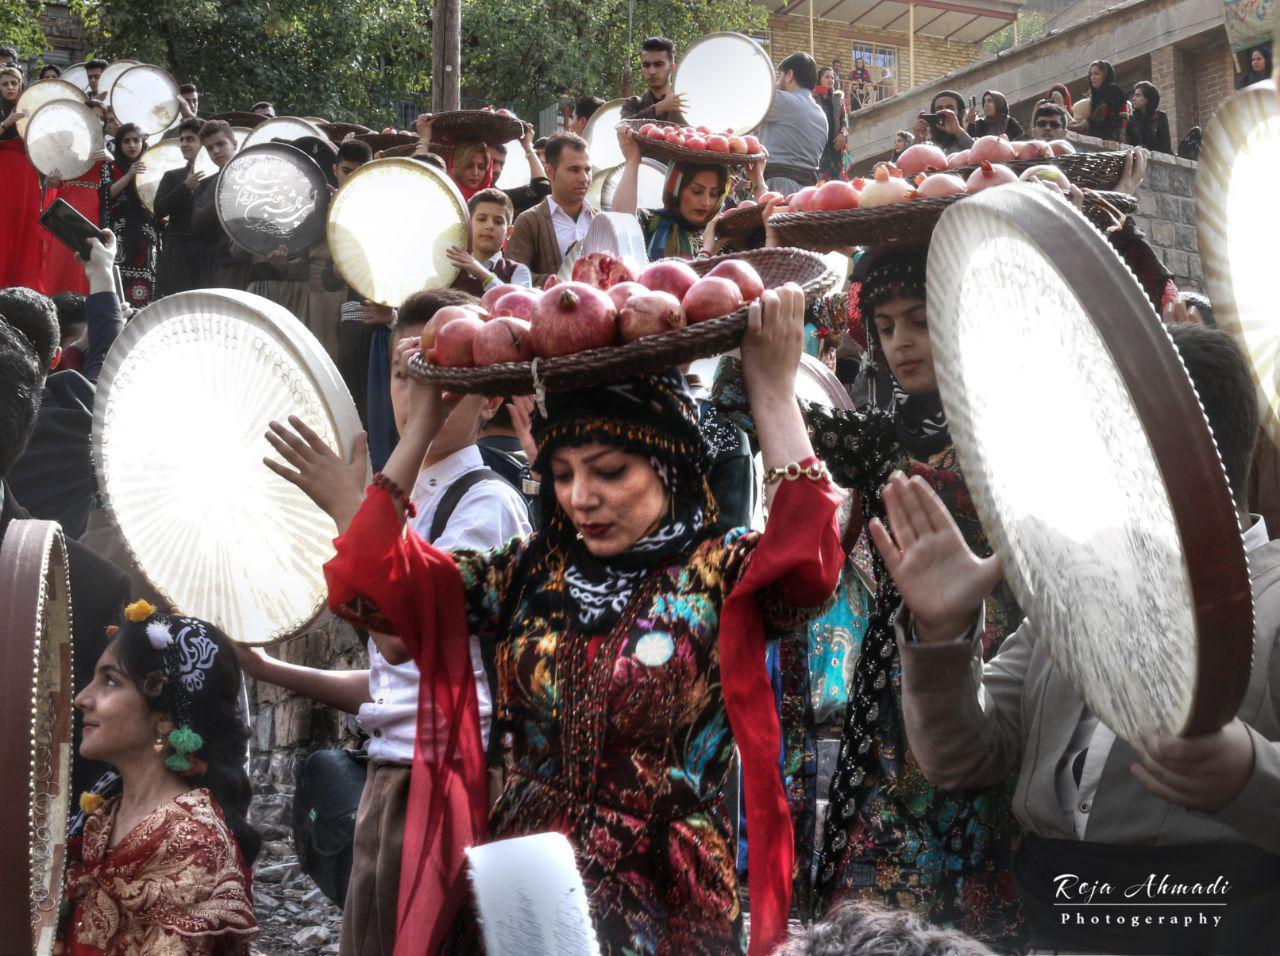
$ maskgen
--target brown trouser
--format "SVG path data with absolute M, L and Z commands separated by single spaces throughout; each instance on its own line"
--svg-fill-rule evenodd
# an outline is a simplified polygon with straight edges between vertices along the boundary
M 370 761 L 367 766 L 367 777 L 357 813 L 353 843 L 353 860 L 341 927 L 340 956 L 391 956 L 395 940 L 400 872 L 411 768 L 405 765 Z

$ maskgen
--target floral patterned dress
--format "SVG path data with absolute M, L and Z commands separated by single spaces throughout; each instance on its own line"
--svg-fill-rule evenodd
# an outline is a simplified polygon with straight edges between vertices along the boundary
M 65 900 L 73 907 L 63 946 L 70 956 L 128 956 L 246 956 L 257 927 L 251 900 L 251 879 L 234 838 L 208 789 L 191 790 L 155 810 L 113 846 L 109 847 L 120 797 L 111 798 L 86 819 L 80 847 L 68 846 L 72 860 L 66 875 Z
M 559 830 L 575 845 L 602 953 L 608 956 L 639 954 L 730 954 L 744 951 L 743 913 L 738 898 L 730 820 L 721 791 L 735 750 L 721 685 L 719 633 L 725 602 L 746 571 L 764 536 L 741 528 L 705 537 L 689 551 L 650 570 L 617 623 L 606 633 L 582 633 L 562 611 L 564 583 L 554 552 L 536 535 L 487 553 L 456 551 L 451 554 L 461 578 L 469 627 L 495 665 L 499 724 L 512 734 L 514 760 L 503 791 L 489 812 L 488 837 L 495 839 Z M 831 491 L 809 482 L 788 483 L 795 517 L 787 530 L 838 568 L 839 550 Z M 793 603 L 791 596 L 814 595 L 813 581 L 784 578 L 755 597 L 765 629 L 793 631 L 817 611 Z M 404 636 L 411 647 L 419 638 L 377 612 L 397 605 L 395 581 L 334 608 L 347 617 Z M 364 535 L 360 516 L 338 546 L 338 565 L 346 554 L 378 553 L 387 543 Z M 389 567 L 403 567 L 419 544 L 400 538 Z M 834 584 L 835 571 L 820 587 L 819 604 Z M 335 581 L 330 565 L 331 607 Z

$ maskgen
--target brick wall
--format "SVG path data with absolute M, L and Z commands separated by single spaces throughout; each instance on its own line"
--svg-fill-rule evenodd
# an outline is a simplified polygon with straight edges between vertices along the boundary
M 795 16 L 770 16 L 768 26 L 769 48 L 776 64 L 792 52 L 811 52 L 820 67 L 837 62 L 846 75 L 852 66 L 851 57 L 852 45 L 857 42 L 898 47 L 898 62 L 895 78 L 903 89 L 907 81 L 909 59 L 908 36 L 904 33 L 881 33 L 853 28 L 832 21 L 814 20 L 813 50 L 811 49 L 808 18 Z M 915 47 L 915 78 L 917 86 L 969 65 L 981 57 L 980 47 L 972 44 L 950 43 L 933 38 L 918 36 Z
M 1197 125 L 1207 127 L 1212 115 L 1233 94 L 1236 77 L 1234 63 L 1224 31 L 1220 31 L 1214 41 L 1200 48 L 1187 58 L 1188 72 L 1196 78 L 1197 100 Z

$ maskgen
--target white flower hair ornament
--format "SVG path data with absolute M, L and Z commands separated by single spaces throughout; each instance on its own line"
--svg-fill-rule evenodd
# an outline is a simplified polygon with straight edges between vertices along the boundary
M 173 636 L 167 623 L 157 620 L 153 620 L 146 625 L 146 635 L 151 646 L 156 650 L 164 650 L 173 643 Z

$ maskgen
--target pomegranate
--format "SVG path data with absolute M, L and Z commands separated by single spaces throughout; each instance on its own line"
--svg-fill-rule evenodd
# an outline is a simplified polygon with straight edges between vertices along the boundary
M 888 164 L 880 163 L 875 168 L 874 180 L 867 183 L 860 194 L 859 208 L 869 208 L 913 198 L 914 190 L 910 182 L 898 176 L 892 175 Z
M 543 293 L 533 311 L 531 322 L 531 334 L 534 351 L 539 356 L 547 358 L 566 355 L 613 344 L 617 337 L 617 309 L 607 293 L 581 282 L 569 281 Z
M 532 312 L 542 294 L 532 289 L 517 288 L 499 298 L 495 303 L 492 312 L 493 317 L 506 316 L 513 316 L 528 322 L 531 318 Z
M 790 197 L 790 205 L 794 210 L 801 211 L 808 211 L 811 207 L 811 203 L 817 191 L 817 187 L 809 186 L 805 186 Z
M 500 283 L 484 292 L 479 303 L 487 312 L 492 313 L 494 305 L 496 301 L 508 292 L 514 291 L 523 287 L 510 283 Z
M 978 138 L 973 144 L 969 151 L 970 161 L 974 164 L 979 164 L 983 162 L 998 163 L 1005 163 L 1015 160 L 1017 153 L 1007 137 L 990 135 Z
M 927 170 L 942 170 L 947 168 L 947 158 L 941 149 L 930 143 L 920 143 L 909 147 L 898 157 L 897 164 L 906 177 L 911 178 Z
M 969 175 L 966 185 L 967 192 L 974 193 L 990 187 L 1016 182 L 1018 177 L 1008 166 L 983 161 L 979 168 Z
M 639 129 L 639 134 L 646 137 L 653 137 L 659 133 L 662 129 L 662 128 L 652 123 L 646 123 Z
M 922 199 L 944 198 L 950 196 L 963 194 L 967 191 L 965 181 L 958 176 L 953 174 L 936 173 L 923 178 L 917 188 L 917 196 Z
M 624 281 L 611 286 L 606 292 L 620 311 L 627 300 L 633 296 L 648 293 L 650 290 L 638 282 L 634 281 Z
M 445 306 L 438 310 L 427 323 L 421 335 L 421 344 L 424 355 L 432 348 L 439 331 L 446 324 L 456 319 L 467 318 L 479 319 L 481 317 L 469 305 Z
M 947 160 L 947 169 L 954 169 L 961 168 L 970 164 L 970 153 L 967 149 L 950 155 Z
M 744 302 L 749 302 L 758 298 L 763 294 L 764 288 L 762 280 L 755 268 L 748 262 L 737 259 L 730 259 L 721 262 L 707 273 L 708 277 L 724 277 L 735 283 L 738 287 Z
M 467 317 L 454 319 L 440 325 L 435 337 L 433 360 L 440 365 L 450 367 L 467 367 L 475 364 L 473 348 L 475 338 L 484 327 L 485 323 L 470 313 Z
M 687 320 L 680 301 L 670 293 L 645 291 L 629 298 L 621 308 L 618 319 L 619 331 L 624 342 L 630 342 L 643 337 L 685 327 Z
M 563 281 L 555 274 L 550 274 L 544 281 L 543 289 L 545 290 L 549 289 Z
M 686 262 L 672 260 L 653 263 L 639 275 L 638 281 L 649 289 L 655 291 L 666 291 L 682 300 L 688 289 L 698 281 L 698 275 Z
M 604 271 L 604 288 L 608 289 L 619 283 L 637 281 L 640 273 L 640 267 L 633 259 L 625 256 L 621 258 L 610 258 Z
M 687 138 L 684 145 L 689 149 L 698 150 L 707 150 L 707 142 L 705 137 L 696 134 Z
M 735 209 L 743 209 L 755 207 L 757 204 L 755 200 L 751 199 L 744 199 L 738 203 Z
M 744 154 L 748 153 L 748 149 L 745 137 L 733 135 L 728 138 L 731 153 Z
M 1040 140 L 1019 141 L 1013 145 L 1018 160 L 1031 160 L 1047 158 L 1053 155 L 1048 143 Z
M 728 278 L 721 276 L 705 276 L 697 281 L 684 295 L 682 302 L 688 321 L 692 324 L 732 313 L 743 305 L 743 295 L 738 285 Z
M 1061 156 L 1076 153 L 1076 149 L 1070 141 L 1063 139 L 1050 141 L 1049 145 L 1054 156 Z
M 852 185 L 847 182 L 839 180 L 831 180 L 819 186 L 809 206 L 811 211 L 826 211 L 856 209 L 859 204 L 859 193 Z
M 784 198 L 780 194 L 774 191 L 767 191 L 761 195 L 757 201 L 759 205 L 763 206 L 767 205 L 770 201 Z
M 1060 188 L 1063 193 L 1069 194 L 1071 186 L 1069 179 L 1059 167 L 1053 165 L 1045 164 L 1031 167 L 1024 171 L 1019 178 L 1020 181 L 1028 182 L 1033 181 L 1042 181 L 1056 185 Z
M 731 148 L 729 139 L 725 135 L 714 134 L 706 138 L 706 150 L 714 152 L 729 153 Z
M 506 362 L 528 361 L 534 358 L 529 322 L 516 317 L 504 315 L 487 322 L 475 334 L 473 342 L 474 365 L 483 366 Z
M 613 261 L 613 257 L 604 252 L 593 252 L 582 256 L 573 265 L 571 276 L 572 280 L 587 283 L 601 289 L 605 288 L 605 276 L 609 263 Z
M 756 136 L 749 134 L 743 137 L 748 149 L 748 154 L 759 154 L 762 150 L 762 145 L 760 141 Z

